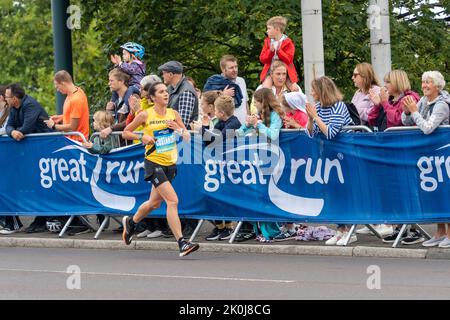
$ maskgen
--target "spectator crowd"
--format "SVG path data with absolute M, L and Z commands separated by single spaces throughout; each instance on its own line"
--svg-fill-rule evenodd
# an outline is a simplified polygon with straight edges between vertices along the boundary
M 121 46 L 122 55 L 111 55 L 110 60 L 114 66 L 108 75 L 111 98 L 104 109 L 93 114 L 93 129 L 98 133 L 89 141 L 89 112 L 88 97 L 81 87 L 77 86 L 68 72 L 61 69 L 54 76 L 54 84 L 57 91 L 66 96 L 62 114 L 49 116 L 43 107 L 17 83 L 0 87 L 0 135 L 6 135 L 19 142 L 32 133 L 67 132 L 80 132 L 88 142 L 75 135 L 68 138 L 78 141 L 92 153 L 105 154 L 118 147 L 133 143 L 146 144 L 146 159 L 167 162 L 168 167 L 172 165 L 169 154 L 163 159 L 155 148 L 165 153 L 174 151 L 170 145 L 159 146 L 157 136 L 164 128 L 148 133 L 152 120 L 161 118 L 169 123 L 168 127 L 186 139 L 184 128 L 202 134 L 205 146 L 250 134 L 264 136 L 270 141 L 278 141 L 281 129 L 303 129 L 309 137 L 321 135 L 327 139 L 333 139 L 347 126 L 362 124 L 379 131 L 402 126 L 416 126 L 426 135 L 431 134 L 440 126 L 449 124 L 450 95 L 445 90 L 445 79 L 439 71 L 427 71 L 422 74 L 422 97 L 412 89 L 407 73 L 402 70 L 392 70 L 385 75 L 383 86 L 370 63 L 356 64 L 351 78 L 356 89 L 351 101 L 346 102 L 338 87 L 331 78 L 324 76 L 314 79 L 310 85 L 313 101 L 309 101 L 302 91 L 294 62 L 295 44 L 285 33 L 287 22 L 285 18 L 278 16 L 267 20 L 267 36 L 262 45 L 260 60 L 262 67 L 259 84 L 250 100 L 245 79 L 239 76 L 238 58 L 226 54 L 217 62 L 222 73 L 209 76 L 201 91 L 194 80 L 186 75 L 184 65 L 177 61 L 169 61 L 158 67 L 160 77 L 154 74 L 146 75 L 145 48 L 140 44 L 129 42 Z M 134 232 L 138 238 L 174 237 L 179 240 L 181 254 L 186 254 L 197 249 L 181 238 L 192 234 L 197 224 L 195 220 L 181 219 L 180 226 L 173 220 L 177 214 L 175 200 L 176 194 L 169 191 L 156 195 L 151 193 L 150 204 L 142 204 L 137 221 L 124 219 L 123 226 L 115 231 L 123 233 L 125 242 L 130 242 Z M 323 227 L 312 227 L 287 221 L 282 224 L 262 221 L 257 223 L 244 222 L 235 241 L 255 240 L 266 242 L 302 239 L 326 241 L 326 245 L 343 245 L 357 241 L 357 234 L 372 234 L 371 229 L 365 227 L 349 234 L 350 225 L 337 225 L 336 231 Z M 404 245 L 421 243 L 425 247 L 437 246 L 450 249 L 450 224 L 437 224 L 437 231 L 431 239 L 426 241 L 420 231 L 412 227 L 400 236 Z M 67 221 L 60 217 L 36 217 L 25 233 L 55 231 L 54 226 L 63 224 Z M 211 221 L 214 227 L 206 241 L 230 240 L 235 223 L 231 221 Z M 7 235 L 21 231 L 23 226 L 19 216 L 0 216 L 0 234 Z M 371 227 L 382 236 L 385 243 L 395 242 L 400 232 L 400 226 L 380 224 Z M 169 220 L 146 217 L 156 203 L 160 204 L 163 199 L 170 207 Z M 74 219 L 72 234 L 88 233 L 91 229 L 80 219 Z M 149 176 L 155 188 L 160 186 L 155 177 Z M 170 181 L 177 175 L 169 171 L 166 178 Z M 116 139 L 112 132 L 125 132 Z M 127 132 L 134 132 L 144 132 L 143 137 Z M 102 223 L 104 216 L 97 215 L 98 223 Z

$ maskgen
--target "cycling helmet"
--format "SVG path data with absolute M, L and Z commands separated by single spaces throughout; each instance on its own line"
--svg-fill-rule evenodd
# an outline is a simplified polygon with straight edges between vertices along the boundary
M 128 42 L 126 43 L 119 48 L 121 48 L 133 54 L 140 60 L 142 59 L 145 53 L 145 49 L 142 45 L 132 42 Z
M 46 226 L 48 230 L 48 231 L 58 233 L 62 230 L 62 225 L 60 221 L 52 220 L 46 222 Z

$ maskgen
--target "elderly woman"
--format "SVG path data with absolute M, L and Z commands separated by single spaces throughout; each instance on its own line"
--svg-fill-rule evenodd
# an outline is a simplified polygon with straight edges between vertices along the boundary
M 424 95 L 417 104 L 413 99 L 405 98 L 404 111 L 402 115 L 402 121 L 404 125 L 416 125 L 426 134 L 431 134 L 439 125 L 449 125 L 449 117 L 450 97 L 449 93 L 444 90 L 445 86 L 445 81 L 443 75 L 437 71 L 428 71 L 422 74 L 422 90 Z M 437 232 L 430 240 L 423 242 L 423 246 L 427 247 L 438 246 L 442 248 L 450 248 L 450 222 L 447 226 L 447 231 L 444 223 L 437 225 Z
M 422 74 L 422 90 L 424 95 L 417 104 L 411 97 L 406 97 L 404 103 L 402 117 L 402 123 L 405 125 L 416 125 L 426 134 L 430 134 L 440 125 L 449 125 L 449 109 L 450 97 L 449 93 L 444 90 L 445 82 L 443 75 L 437 71 L 428 71 Z

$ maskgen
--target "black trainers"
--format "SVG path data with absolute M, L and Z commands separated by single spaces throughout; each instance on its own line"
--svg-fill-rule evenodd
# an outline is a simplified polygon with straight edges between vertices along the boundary
M 220 232 L 218 240 L 226 240 L 230 239 L 233 233 L 233 229 L 229 228 L 226 228 L 224 229 Z
M 237 242 L 243 242 L 252 239 L 256 238 L 256 234 L 253 232 L 240 232 L 236 235 L 235 240 Z
M 394 243 L 397 238 L 400 232 L 400 230 L 396 228 L 392 234 L 383 238 L 382 241 L 385 243 Z M 402 236 L 402 238 L 406 238 L 407 236 L 406 230 Z
M 210 241 L 214 241 L 219 239 L 220 233 L 224 230 L 222 229 L 218 229 L 216 226 L 212 231 L 205 239 L 205 240 Z
M 188 241 L 183 241 L 180 247 L 180 252 L 179 256 L 182 257 L 183 257 L 199 249 L 199 245 L 195 243 L 192 243 Z
M 276 242 L 286 241 L 295 239 L 296 235 L 296 231 L 294 230 L 289 230 L 291 231 L 281 232 L 272 239 Z
M 406 245 L 410 245 L 420 243 L 424 241 L 425 241 L 425 239 L 418 231 L 414 230 L 411 230 L 407 237 L 402 240 L 402 244 Z
M 126 245 L 130 245 L 133 237 L 134 231 L 134 226 L 132 227 L 130 223 L 131 221 L 131 217 L 127 216 L 124 216 L 123 219 L 123 229 L 122 238 L 124 241 Z

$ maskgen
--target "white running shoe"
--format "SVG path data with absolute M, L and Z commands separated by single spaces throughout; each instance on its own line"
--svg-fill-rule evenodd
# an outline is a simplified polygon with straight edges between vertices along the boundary
M 335 235 L 336 236 L 334 236 L 325 242 L 326 245 L 336 245 L 338 241 L 342 238 L 343 234 L 341 231 L 337 231 Z
M 422 245 L 422 246 L 426 247 L 430 247 L 437 246 L 447 237 L 445 236 L 444 236 L 437 238 L 433 236 L 432 238 L 428 240 L 423 242 Z
M 446 237 L 445 236 L 444 240 L 439 243 L 438 247 L 441 248 L 450 248 L 450 239 Z
M 366 226 L 364 226 L 364 227 L 357 230 L 356 231 L 357 234 L 362 234 L 373 235 L 372 231 Z
M 147 235 L 147 238 L 157 238 L 163 236 L 163 234 L 161 230 L 156 230 Z
M 143 238 L 148 236 L 151 232 L 150 230 L 146 230 L 142 232 L 137 235 L 137 238 Z
M 16 233 L 20 231 L 20 229 L 15 230 L 13 229 L 8 228 L 4 228 L 0 230 L 0 234 L 3 235 L 10 235 Z
M 335 244 L 339 246 L 344 246 L 345 244 L 346 239 L 348 238 L 349 234 L 348 232 L 344 232 L 342 238 Z M 357 236 L 353 234 L 350 239 L 348 243 L 349 244 L 350 244 L 357 241 Z
M 394 230 L 392 225 L 389 225 L 381 224 L 377 226 L 376 225 L 375 229 L 380 236 L 383 237 L 393 234 Z

